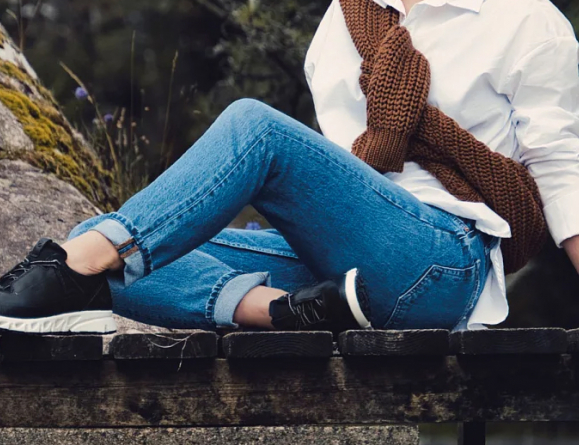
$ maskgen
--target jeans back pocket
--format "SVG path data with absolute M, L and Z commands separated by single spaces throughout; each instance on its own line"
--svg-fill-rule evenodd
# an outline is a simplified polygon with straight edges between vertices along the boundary
M 473 265 L 465 268 L 457 268 L 447 267 L 436 264 L 429 267 L 412 286 L 400 296 L 390 317 L 383 329 L 453 329 L 473 308 L 480 284 L 479 274 L 480 260 Z

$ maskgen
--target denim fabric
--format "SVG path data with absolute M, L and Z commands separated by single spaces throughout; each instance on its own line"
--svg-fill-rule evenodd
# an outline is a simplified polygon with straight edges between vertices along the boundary
M 294 119 L 256 100 L 242 99 L 229 106 L 198 141 L 173 165 L 150 185 L 127 201 L 118 211 L 92 218 L 82 223 L 71 232 L 70 239 L 89 230 L 98 230 L 115 245 L 126 264 L 123 271 L 109 274 L 116 312 L 141 321 L 169 327 L 213 329 L 217 327 L 235 328 L 233 314 L 238 303 L 251 288 L 260 284 L 290 290 L 322 280 L 336 278 L 356 266 L 367 282 L 373 327 L 397 329 L 418 328 L 453 328 L 464 323 L 481 293 L 490 265 L 488 251 L 497 240 L 474 229 L 474 223 L 425 204 L 345 150 Z M 249 231 L 224 228 L 246 204 L 251 204 L 267 218 L 276 230 Z

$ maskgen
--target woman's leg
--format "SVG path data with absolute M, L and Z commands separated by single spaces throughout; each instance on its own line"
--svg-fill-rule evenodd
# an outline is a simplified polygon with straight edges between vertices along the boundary
M 484 279 L 484 249 L 480 233 L 454 216 L 426 205 L 355 157 L 319 134 L 284 114 L 258 101 L 246 99 L 235 102 L 226 109 L 192 148 L 154 182 L 93 228 L 113 242 L 124 261 L 124 284 L 129 285 L 197 248 L 221 231 L 245 205 L 251 203 L 278 229 L 301 260 L 318 279 L 333 278 L 357 266 L 367 281 L 375 327 L 423 324 L 449 328 L 471 308 Z M 438 293 L 418 294 L 419 289 L 431 289 L 438 283 Z M 409 316 L 409 306 L 420 309 L 421 315 Z
M 269 290 L 280 289 L 294 289 L 316 282 L 312 275 L 291 250 L 281 235 L 273 231 L 251 231 L 226 229 L 212 241 L 144 277 L 128 287 L 124 286 L 122 272 L 108 272 L 107 277 L 113 298 L 115 313 L 141 322 L 171 328 L 213 330 L 217 328 L 237 328 L 238 324 L 234 318 L 235 310 L 242 298 L 257 286 L 269 286 Z M 87 232 L 104 219 L 104 214 L 81 223 L 70 232 L 69 240 L 74 239 Z M 242 325 L 268 328 L 260 319 Z M 258 306 L 267 308 L 267 301 Z

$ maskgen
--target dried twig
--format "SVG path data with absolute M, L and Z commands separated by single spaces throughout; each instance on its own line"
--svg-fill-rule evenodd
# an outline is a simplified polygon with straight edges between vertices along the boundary
M 169 123 L 172 94 L 175 73 L 179 54 L 177 49 L 173 60 L 170 82 L 165 119 L 165 123 L 161 151 L 162 155 L 165 155 L 165 149 Z M 166 162 L 165 169 L 167 169 L 169 165 L 172 149 L 166 155 Z

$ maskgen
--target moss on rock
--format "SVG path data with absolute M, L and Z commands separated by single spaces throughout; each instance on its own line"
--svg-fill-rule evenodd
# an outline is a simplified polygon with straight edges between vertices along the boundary
M 10 78 L 18 80 L 20 83 L 25 85 L 29 88 L 33 88 L 48 102 L 54 106 L 58 105 L 51 92 L 47 89 L 37 80 L 32 77 L 23 69 L 10 62 L 4 60 L 0 60 L 0 72 L 10 77 Z
M 37 83 L 30 76 L 21 69 L 12 63 L 7 61 L 2 60 L 0 63 L 0 72 L 4 73 L 10 77 L 18 80 L 22 83 Z
M 25 133 L 33 142 L 34 150 L 30 152 L 21 152 L 15 156 L 56 175 L 74 186 L 96 205 L 108 212 L 119 205 L 112 191 L 114 183 L 113 175 L 104 169 L 96 156 L 78 142 L 73 135 L 69 124 L 59 111 L 55 107 L 55 102 L 41 93 L 44 100 L 37 100 L 4 84 L 0 84 L 0 100 L 15 116 L 21 124 Z M 0 71 L 24 84 L 35 87 L 38 91 L 38 82 L 14 65 L 5 61 L 0 61 Z M 0 155 L 8 156 L 0 147 Z

